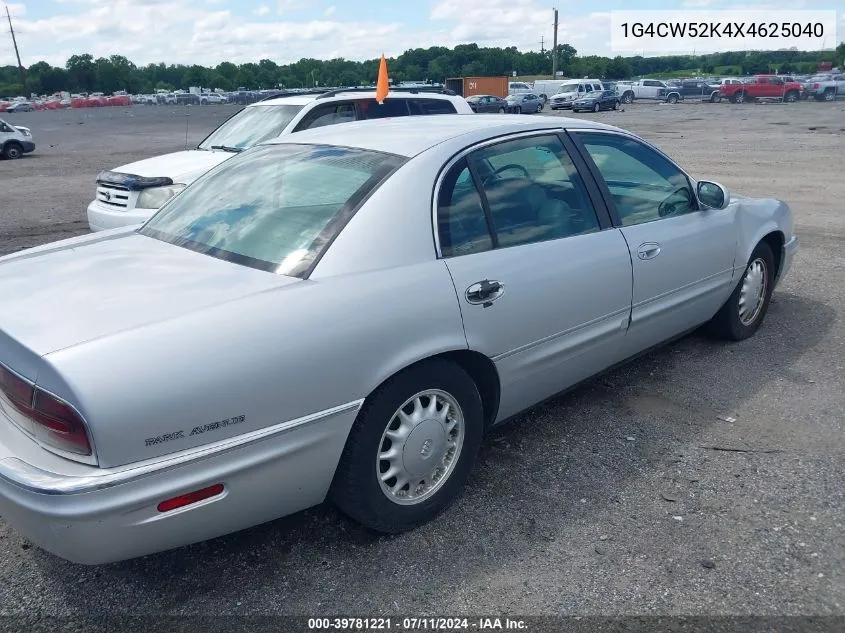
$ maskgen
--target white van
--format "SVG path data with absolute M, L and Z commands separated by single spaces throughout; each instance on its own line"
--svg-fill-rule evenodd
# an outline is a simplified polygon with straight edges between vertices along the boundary
M 0 118 L 0 156 L 9 159 L 15 159 L 20 158 L 23 154 L 33 152 L 35 147 L 30 128 L 21 126 L 14 126 Z
M 549 97 L 559 93 L 562 85 L 572 82 L 571 80 L 565 79 L 560 79 L 558 80 L 536 80 L 533 84 L 533 92 L 538 95 L 542 102 L 546 103 Z
M 549 100 L 550 106 L 552 110 L 571 108 L 574 100 L 584 96 L 586 93 L 605 90 L 601 80 L 597 79 L 583 78 L 585 79 L 573 80 L 567 81 L 560 86 L 558 93 L 552 96 Z

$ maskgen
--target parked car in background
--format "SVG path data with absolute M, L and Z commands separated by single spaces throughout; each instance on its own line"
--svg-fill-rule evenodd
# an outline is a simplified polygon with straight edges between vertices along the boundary
M 528 114 L 541 112 L 543 108 L 543 104 L 537 94 L 529 93 L 525 94 L 510 95 L 506 98 L 507 108 L 508 112 L 519 114 Z
M 762 326 L 774 289 L 789 271 L 798 243 L 789 206 L 777 199 L 732 197 L 719 183 L 695 179 L 657 148 L 625 130 L 584 120 L 498 115 L 446 116 L 417 121 L 408 117 L 311 130 L 245 151 L 193 183 L 142 227 L 81 236 L 0 257 L 0 513 L 4 522 L 38 546 L 78 563 L 99 564 L 145 555 L 241 530 L 330 500 L 354 520 L 375 531 L 398 534 L 431 521 L 461 493 L 488 429 L 606 369 L 703 325 L 727 341 L 748 339 Z
M 17 159 L 22 157 L 26 153 L 32 153 L 35 149 L 35 145 L 30 128 L 22 126 L 15 126 L 0 118 L 0 156 L 7 159 Z
M 221 104 L 226 103 L 225 99 L 221 95 L 217 93 L 212 92 L 210 93 L 202 93 L 200 96 L 200 105 L 213 104 Z
M 533 82 L 532 90 L 533 94 L 537 94 L 541 101 L 546 104 L 551 96 L 559 93 L 561 86 L 569 82 L 569 80 L 562 80 L 537 80 Z
M 571 108 L 573 101 L 590 92 L 603 90 L 604 86 L 600 80 L 586 78 L 584 79 L 567 81 L 561 85 L 558 93 L 552 96 L 549 100 L 549 105 L 552 110 L 565 109 Z
M 588 93 L 572 102 L 572 108 L 573 112 L 578 112 L 585 110 L 596 112 L 603 110 L 616 110 L 619 106 L 620 101 L 614 90 L 599 90 Z
M 172 153 L 124 165 L 102 173 L 97 178 L 94 200 L 88 205 L 87 214 L 90 229 L 95 231 L 142 223 L 188 184 L 215 166 L 244 150 L 269 139 L 315 127 L 373 118 L 450 114 L 472 114 L 472 110 L 463 97 L 417 90 L 392 90 L 382 105 L 377 104 L 373 88 L 304 93 L 260 101 L 247 106 L 223 123 L 194 149 Z
M 813 98 L 819 101 L 833 101 L 838 97 L 845 96 L 845 74 L 820 74 L 811 77 L 802 84 L 802 98 Z
M 467 98 L 466 100 L 472 110 L 477 113 L 504 113 L 508 111 L 509 105 L 508 101 L 497 96 L 489 95 L 474 95 Z
M 508 82 L 508 95 L 524 94 L 533 93 L 533 87 L 527 83 L 523 82 Z
M 704 80 L 698 79 L 680 80 L 675 87 L 679 90 L 680 94 L 683 99 L 698 99 L 712 102 L 716 102 L 720 100 L 720 86 L 717 84 L 712 84 Z
M 787 102 L 793 102 L 799 99 L 803 87 L 798 82 L 785 82 L 776 76 L 772 75 L 757 75 L 757 76 L 745 79 L 739 84 L 724 84 L 720 86 L 720 95 L 734 103 L 741 103 L 763 99 L 781 99 Z
M 26 112 L 32 112 L 35 108 L 32 102 L 28 101 L 14 101 L 7 107 L 5 111 L 9 113 Z
M 629 96 L 631 100 L 638 99 L 649 99 L 658 100 L 670 103 L 676 103 L 683 98 L 680 89 L 671 87 L 667 83 L 660 80 L 646 78 L 630 82 L 626 88 L 624 98 L 620 97 L 623 103 L 630 103 L 626 100 Z

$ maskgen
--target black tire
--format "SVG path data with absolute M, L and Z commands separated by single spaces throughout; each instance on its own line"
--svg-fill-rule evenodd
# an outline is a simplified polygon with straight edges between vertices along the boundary
M 542 102 L 538 105 L 537 113 L 542 112 L 544 106 Z
M 600 112 L 601 108 L 600 104 L 597 102 L 594 106 L 593 108 L 593 112 L 597 113 Z
M 735 93 L 731 99 L 732 103 L 743 103 L 747 100 L 746 95 L 744 91 L 740 90 Z
M 19 144 L 15 142 L 9 142 L 4 146 L 2 154 L 5 158 L 12 160 L 21 158 L 23 154 L 23 147 Z
M 628 93 L 624 93 L 621 99 L 622 103 L 627 104 L 628 104 L 632 103 L 633 99 L 633 94 L 629 92 Z
M 504 107 L 500 107 L 497 112 L 501 114 L 506 112 L 506 111 Z
M 473 467 L 484 433 L 482 402 L 476 385 L 465 371 L 452 362 L 437 359 L 422 362 L 394 376 L 370 395 L 359 413 L 351 431 L 336 471 L 329 495 L 338 508 L 352 518 L 369 528 L 382 533 L 398 533 L 412 529 L 431 520 L 450 505 L 465 483 Z M 398 408 L 411 397 L 426 389 L 439 389 L 451 395 L 461 407 L 465 424 L 462 448 L 453 469 L 441 486 L 430 497 L 412 505 L 403 505 L 392 501 L 382 489 L 377 475 L 376 458 L 383 435 Z
M 674 94 L 667 96 L 667 102 L 671 104 L 674 104 L 678 102 L 678 96 Z
M 835 101 L 836 97 L 836 93 L 835 89 L 830 89 L 829 87 L 824 93 L 822 97 L 823 101 Z
M 711 103 L 715 103 L 717 101 L 718 97 L 718 93 L 714 92 L 715 93 L 711 93 L 710 100 Z
M 798 101 L 799 96 L 798 92 L 794 91 L 795 90 L 790 90 L 785 94 L 784 99 L 787 102 L 792 103 Z
M 708 325 L 711 333 L 719 338 L 735 341 L 739 341 L 753 336 L 762 324 L 768 309 L 773 289 L 775 273 L 773 252 L 766 242 L 760 242 L 755 248 L 748 261 L 742 277 L 734 290 L 726 302 Z M 739 309 L 740 297 L 747 276 L 752 263 L 759 260 L 764 266 L 764 276 L 766 285 L 763 292 L 762 305 L 751 322 L 745 323 L 740 319 Z
M 522 112 L 521 106 L 516 106 L 514 109 L 515 114 L 521 114 Z
M 617 110 L 619 106 L 619 100 L 615 100 L 612 107 L 613 110 Z

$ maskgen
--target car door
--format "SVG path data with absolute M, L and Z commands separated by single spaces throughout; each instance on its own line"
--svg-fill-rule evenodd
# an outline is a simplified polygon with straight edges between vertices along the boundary
M 629 248 L 633 265 L 633 302 L 628 341 L 631 353 L 651 346 L 695 327 L 710 319 L 727 299 L 731 291 L 736 247 L 735 213 L 730 207 L 723 210 L 706 209 L 698 203 L 693 184 L 684 172 L 665 156 L 638 139 L 619 133 L 580 130 L 572 135 L 592 169 L 605 196 L 615 224 L 620 227 Z
M 515 413 L 617 362 L 620 344 L 628 324 L 632 285 L 630 256 L 622 234 L 613 228 L 595 183 L 583 180 L 561 138 L 552 132 L 509 137 L 477 148 L 453 159 L 438 184 L 436 196 L 437 244 L 454 282 L 469 347 L 491 358 L 497 367 L 501 384 L 500 419 Z

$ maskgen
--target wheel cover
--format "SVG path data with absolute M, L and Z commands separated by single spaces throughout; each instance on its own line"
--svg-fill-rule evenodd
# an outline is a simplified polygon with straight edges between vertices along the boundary
M 740 103 L 744 101 L 744 96 L 741 92 L 736 95 L 736 100 L 739 104 Z
M 763 259 L 758 258 L 749 263 L 742 281 L 738 304 L 739 321 L 745 326 L 751 325 L 759 316 L 765 303 L 765 298 L 768 287 L 768 277 L 766 264 Z
M 831 92 L 826 92 L 823 98 L 827 101 L 833 101 L 835 98 L 835 93 Z
M 453 472 L 459 460 L 465 433 L 465 420 L 459 404 L 453 396 L 442 390 L 430 389 L 418 393 L 407 400 L 392 416 L 381 438 L 376 458 L 376 472 L 382 492 L 393 502 L 402 505 L 414 505 L 422 502 L 434 495 L 445 483 Z

